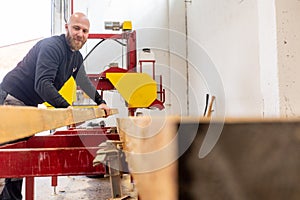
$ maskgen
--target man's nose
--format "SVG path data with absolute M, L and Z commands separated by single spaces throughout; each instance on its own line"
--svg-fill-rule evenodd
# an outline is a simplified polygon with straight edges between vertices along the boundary
M 84 34 L 83 30 L 79 29 L 81 30 L 78 30 L 77 34 L 78 36 L 83 37 L 84 35 Z

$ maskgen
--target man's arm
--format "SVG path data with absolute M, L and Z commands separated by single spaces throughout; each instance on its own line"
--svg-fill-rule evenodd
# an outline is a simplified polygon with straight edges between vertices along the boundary
M 96 89 L 87 76 L 86 72 L 83 65 L 79 68 L 76 78 L 75 79 L 75 80 L 77 84 L 97 105 L 99 105 L 103 103 L 106 104 L 106 103 L 102 98 L 101 96 Z
M 56 88 L 55 89 L 54 83 L 57 73 L 59 65 L 60 56 L 61 50 L 57 49 L 56 49 L 52 46 L 51 46 L 46 43 L 41 44 L 44 45 L 40 50 L 37 60 L 36 67 L 34 88 L 41 98 L 53 106 L 57 108 L 66 108 L 71 105 L 61 96 Z
M 108 116 L 110 112 L 110 108 L 106 105 L 105 99 L 104 101 L 101 96 L 93 85 L 88 77 L 84 68 L 84 67 L 83 63 L 82 65 L 79 69 L 76 78 L 75 77 L 76 82 L 85 93 L 98 105 L 106 111 L 106 112 Z

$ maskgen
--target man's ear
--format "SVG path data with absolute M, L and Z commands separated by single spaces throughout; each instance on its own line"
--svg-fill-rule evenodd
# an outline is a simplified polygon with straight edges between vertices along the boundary
M 66 31 L 68 28 L 68 24 L 66 22 L 65 27 Z

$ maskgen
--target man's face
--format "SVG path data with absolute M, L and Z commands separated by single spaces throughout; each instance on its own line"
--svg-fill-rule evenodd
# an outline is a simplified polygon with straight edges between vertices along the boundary
M 68 43 L 70 46 L 71 50 L 75 51 L 80 50 L 87 40 L 89 32 L 89 22 L 86 17 L 76 16 L 75 17 L 71 19 L 69 23 L 65 25 L 66 31 L 66 36 Z

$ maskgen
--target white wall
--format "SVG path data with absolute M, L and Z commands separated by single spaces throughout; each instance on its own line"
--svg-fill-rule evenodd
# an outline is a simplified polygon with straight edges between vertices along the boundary
M 187 83 L 188 79 L 187 72 L 187 63 L 186 34 L 186 29 L 185 6 L 184 1 L 170 0 L 169 3 L 169 39 L 168 44 L 169 42 L 170 55 L 169 59 L 170 69 L 170 75 L 169 73 L 170 81 L 170 105 L 172 108 L 171 114 L 175 114 L 188 115 L 188 108 L 189 104 L 188 97 L 188 88 Z
M 193 1 L 188 8 L 189 30 L 189 36 L 197 42 L 211 60 L 211 63 L 207 58 L 201 59 L 195 55 L 193 59 L 197 60 L 195 65 L 201 71 L 210 70 L 214 69 L 218 74 L 211 73 L 206 79 L 211 80 L 211 84 L 217 84 L 213 81 L 218 81 L 219 86 L 211 86 L 224 89 L 225 99 L 223 99 L 221 90 L 212 91 L 212 95 L 216 95 L 216 100 L 219 106 L 218 107 L 225 105 L 226 113 L 227 116 L 262 116 L 262 96 L 260 86 L 261 82 L 260 77 L 259 52 L 258 24 L 257 1 L 243 1 L 231 0 L 227 1 L 217 0 L 211 0 L 209 1 Z M 197 54 L 198 50 L 194 48 L 189 51 Z M 198 80 L 192 80 L 195 82 Z
M 51 8 L 50 4 L 51 0 L 30 0 L 26 1 L 20 0 L 12 0 L 8 1 L 1 1 L 0 12 L 1 25 L 0 38 L 0 82 L 1 82 L 5 74 L 17 65 L 17 64 L 26 54 L 31 47 L 40 39 L 44 37 L 50 36 L 51 30 Z
M 43 37 L 49 36 L 51 32 L 51 0 L 10 0 L 8 1 L 1 1 L 0 11 L 1 25 L 1 29 L 0 36 L 1 38 L 0 43 L 0 47 L 3 46 L 26 41 Z
M 219 0 L 213 0 L 209 1 L 192 1 L 187 8 L 188 18 L 188 36 L 196 40 L 210 57 L 213 64 L 205 61 L 205 58 L 199 59 L 199 51 L 188 43 L 189 47 L 189 52 L 194 52 L 199 64 L 196 64 L 200 71 L 205 71 L 204 67 L 211 69 L 207 66 L 215 67 L 219 73 L 223 82 L 225 94 L 226 116 L 247 116 L 270 117 L 297 117 L 300 115 L 299 92 L 300 84 L 299 79 L 300 71 L 299 67 L 300 59 L 300 27 L 299 23 L 300 19 L 300 2 L 296 0 L 271 0 L 259 1 L 231 0 L 226 2 Z M 196 82 L 200 79 L 194 79 L 192 85 L 200 86 L 202 85 Z M 192 60 L 191 54 L 188 59 Z M 204 77 L 209 78 L 213 79 L 213 77 Z
M 300 75 L 300 67 L 299 69 L 300 61 L 300 18 L 300 1 L 294 0 L 277 0 L 276 4 L 278 39 L 277 38 L 278 48 L 279 90 L 280 98 L 280 112 L 281 116 L 286 117 L 299 117 L 300 113 L 300 102 L 299 104 L 300 95 L 299 91 L 300 87 L 300 83 L 299 79 Z
M 259 57 L 260 61 L 261 85 L 261 89 L 263 101 L 263 107 L 262 109 L 264 117 L 276 117 L 280 116 L 279 100 L 278 73 L 278 66 L 277 35 L 276 15 L 275 4 L 275 0 L 266 0 L 264 1 L 257 1 L 258 6 L 259 26 L 259 51 L 260 55 Z

